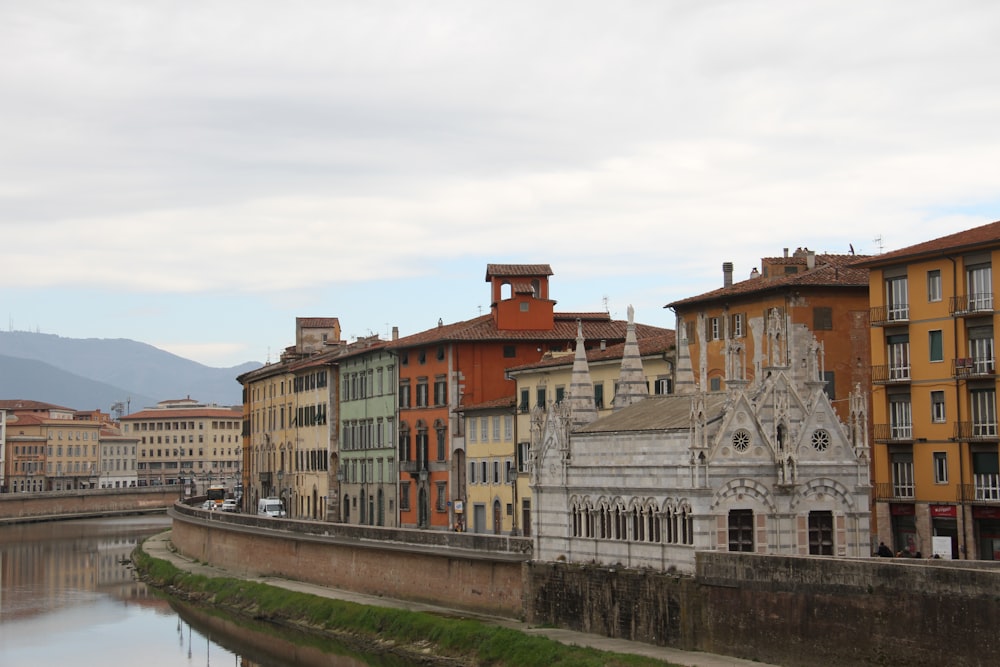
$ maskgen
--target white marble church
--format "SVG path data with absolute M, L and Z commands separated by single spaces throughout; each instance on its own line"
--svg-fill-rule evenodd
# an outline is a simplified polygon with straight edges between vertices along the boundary
M 696 550 L 723 550 L 800 555 L 870 556 L 870 488 L 865 399 L 859 387 L 852 395 L 850 425 L 840 423 L 820 380 L 822 350 L 806 326 L 773 322 L 773 332 L 788 330 L 788 338 L 773 336 L 754 382 L 737 379 L 739 363 L 734 358 L 724 392 L 647 397 L 630 308 L 628 333 L 613 414 L 597 420 L 582 338 L 578 338 L 572 386 L 567 400 L 533 414 L 531 468 L 536 560 L 601 564 L 693 573 Z M 681 340 L 678 355 L 687 353 Z

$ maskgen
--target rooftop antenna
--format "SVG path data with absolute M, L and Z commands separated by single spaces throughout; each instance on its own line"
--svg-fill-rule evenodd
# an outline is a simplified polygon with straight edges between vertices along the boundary
M 883 254 L 884 244 L 882 235 L 878 235 L 872 240 L 877 249 L 877 254 Z
M 605 296 L 603 296 L 602 300 L 604 307 L 605 312 L 608 313 L 610 312 L 609 307 L 609 298 L 606 294 Z

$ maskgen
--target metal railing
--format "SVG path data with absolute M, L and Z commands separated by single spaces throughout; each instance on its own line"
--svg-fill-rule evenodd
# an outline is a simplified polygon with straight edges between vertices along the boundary
M 873 384 L 883 384 L 906 383 L 910 381 L 910 367 L 907 365 L 875 365 L 871 367 L 872 377 Z
M 949 312 L 953 316 L 962 316 L 981 313 L 991 313 L 993 310 L 993 294 L 989 292 L 980 292 L 972 294 L 955 296 L 950 298 Z
M 909 320 L 909 313 L 908 304 L 893 304 L 885 306 L 878 306 L 870 308 L 870 323 L 874 326 L 884 326 L 889 324 L 902 323 L 907 323 Z
M 960 440 L 967 441 L 995 441 L 1000 439 L 1000 432 L 998 432 L 998 424 L 994 421 L 989 422 L 985 421 L 972 421 L 968 422 L 956 422 L 955 427 L 955 437 Z

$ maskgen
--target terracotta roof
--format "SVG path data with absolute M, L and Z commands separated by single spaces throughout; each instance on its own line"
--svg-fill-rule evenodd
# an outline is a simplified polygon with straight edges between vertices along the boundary
M 665 330 L 666 333 L 637 340 L 641 357 L 648 357 L 665 353 L 676 345 L 676 333 L 672 330 Z M 542 368 L 547 368 L 563 366 L 573 366 L 575 356 L 572 352 L 558 356 L 545 358 L 538 362 L 520 366 L 509 369 L 510 372 Z M 624 354 L 624 342 L 609 346 L 604 351 L 598 348 L 587 350 L 587 361 L 591 363 L 608 360 L 620 360 Z
M 488 264 L 486 271 L 486 282 L 490 282 L 492 277 L 502 277 L 506 276 L 517 277 L 552 276 L 553 272 L 549 264 Z
M 242 420 L 242 408 L 208 407 L 186 409 L 182 408 L 176 409 L 149 409 L 121 417 L 121 421 L 126 421 L 143 419 L 150 420 L 160 419 L 167 420 L 178 418 L 203 418 L 212 417 Z
M 725 299 L 786 289 L 790 287 L 831 287 L 868 288 L 868 270 L 855 264 L 863 256 L 847 255 L 817 255 L 815 269 L 777 277 L 755 277 L 696 296 L 690 297 L 669 303 L 664 307 L 672 308 Z
M 557 313 L 552 330 L 498 330 L 491 315 L 484 315 L 470 320 L 438 326 L 394 341 L 387 346 L 391 349 L 400 349 L 435 343 L 454 342 L 545 341 L 575 341 L 577 332 L 577 316 Z M 585 339 L 613 342 L 624 341 L 627 324 L 625 320 L 613 320 L 605 313 L 595 314 L 590 318 L 580 318 Z M 636 324 L 637 337 L 644 338 L 665 333 L 670 330 L 648 325 Z
M 75 409 L 38 401 L 18 399 L 12 399 L 8 400 L 0 400 L 0 409 L 12 411 L 23 410 L 55 410 L 75 412 Z
M 932 256 L 960 252 L 966 252 L 973 249 L 1000 246 L 1000 221 L 984 225 L 931 240 L 859 261 L 857 266 L 868 267 L 883 266 L 887 264 L 897 263 L 901 260 L 907 260 L 916 259 L 923 256 Z
M 509 409 L 513 410 L 516 406 L 516 395 L 511 395 L 472 405 L 461 406 L 453 411 L 457 413 L 461 413 L 479 410 L 502 409 Z

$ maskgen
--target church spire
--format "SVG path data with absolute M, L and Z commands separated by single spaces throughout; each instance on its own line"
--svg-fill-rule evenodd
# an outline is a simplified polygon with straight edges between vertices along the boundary
M 616 411 L 640 401 L 647 397 L 648 391 L 643 371 L 639 347 L 637 341 L 633 307 L 629 304 L 627 328 L 620 373 L 616 394 L 614 398 L 614 407 Z
M 569 393 L 570 429 L 575 430 L 596 420 L 598 415 L 595 404 L 593 383 L 589 371 L 582 331 L 582 323 L 578 320 L 578 329 L 570 389 Z

